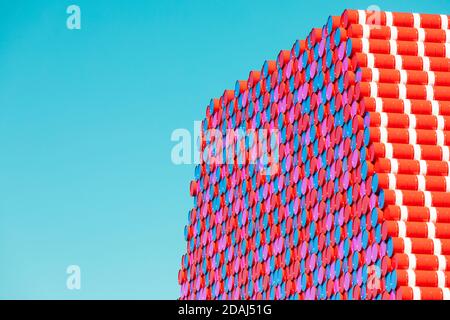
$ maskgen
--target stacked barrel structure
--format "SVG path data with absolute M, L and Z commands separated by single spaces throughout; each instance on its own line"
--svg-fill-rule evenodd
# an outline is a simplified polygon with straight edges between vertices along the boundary
M 341 16 L 331 16 L 322 28 L 313 29 L 305 40 L 296 41 L 291 50 L 282 50 L 275 61 L 265 61 L 260 71 L 251 71 L 247 80 L 237 82 L 234 90 L 225 90 L 220 98 L 210 100 L 201 131 L 216 129 L 225 134 L 227 129 L 277 129 L 279 137 L 279 166 L 277 172 L 260 172 L 256 164 L 235 162 L 222 164 L 201 163 L 195 167 L 195 177 L 190 187 L 195 206 L 189 212 L 185 235 L 188 251 L 183 255 L 178 278 L 181 288 L 180 299 L 450 299 L 450 36 L 448 15 L 345 10 Z M 203 140 L 201 146 L 202 153 L 211 142 Z M 245 153 L 252 143 L 246 143 Z

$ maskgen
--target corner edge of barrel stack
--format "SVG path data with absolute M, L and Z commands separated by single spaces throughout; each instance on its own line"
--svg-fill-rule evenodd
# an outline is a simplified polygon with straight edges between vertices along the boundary
M 237 81 L 234 90 L 225 90 L 221 97 L 211 100 L 202 123 L 202 134 L 213 128 L 225 137 L 229 129 L 276 130 L 278 170 L 269 173 L 250 161 L 239 162 L 239 155 L 249 155 L 256 142 L 247 136 L 241 153 L 232 153 L 231 161 L 202 162 L 195 167 L 195 180 L 191 181 L 190 192 L 194 200 L 185 229 L 186 251 L 182 258 L 178 278 L 182 299 L 450 299 L 450 89 L 450 42 L 449 15 L 346 10 L 339 16 L 330 16 L 323 27 L 312 29 L 305 40 L 296 40 L 291 50 L 281 50 L 275 61 L 266 60 L 260 71 L 251 71 L 247 80 Z M 217 140 L 208 138 L 205 133 L 201 142 L 201 155 L 217 158 Z M 273 159 L 274 145 L 270 144 L 266 158 Z M 224 148 L 223 159 L 229 159 Z

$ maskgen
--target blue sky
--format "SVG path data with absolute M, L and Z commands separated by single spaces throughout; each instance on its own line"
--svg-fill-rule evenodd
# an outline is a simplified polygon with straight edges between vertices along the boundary
M 210 98 L 220 95 L 225 88 L 233 88 L 236 79 L 246 79 L 250 70 L 260 68 L 265 59 L 274 59 L 280 49 L 289 49 L 296 39 L 305 37 L 311 28 L 322 26 L 330 14 L 338 15 L 346 8 L 363 8 L 377 4 L 382 10 L 439 13 L 450 13 L 450 3 L 444 0 L 424 1 L 264 1 L 207 0 L 199 1 L 40 0 L 0 2 L 0 298 L 27 299 L 176 299 L 179 293 L 177 274 L 185 247 L 183 230 L 192 201 L 189 195 L 189 182 L 193 177 L 193 165 L 176 166 L 171 162 L 170 153 L 174 144 L 169 138 L 175 128 L 193 129 L 195 119 L 201 121 Z M 81 290 L 67 290 L 66 285 L 66 267 L 73 264 L 81 267 Z M 71 3 L 81 7 L 81 30 L 68 30 L 66 9 Z

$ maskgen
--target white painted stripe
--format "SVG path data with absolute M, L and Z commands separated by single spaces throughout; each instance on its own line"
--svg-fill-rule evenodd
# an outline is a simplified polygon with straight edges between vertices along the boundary
M 415 287 L 416 285 L 416 279 L 415 272 L 412 270 L 406 270 L 408 279 L 408 286 L 411 287 Z
M 388 189 L 395 190 L 396 188 L 396 178 L 394 174 L 389 173 L 387 174 L 388 176 L 388 180 L 389 186 L 388 184 Z
M 404 100 L 402 99 L 406 99 L 407 95 L 407 92 L 406 85 L 402 84 L 398 84 L 398 92 L 399 90 L 398 98 Z
M 357 10 L 358 14 L 358 23 L 362 25 L 364 25 L 366 22 L 366 14 L 364 10 Z
M 413 300 L 421 300 L 421 292 L 419 287 L 413 287 L 411 288 L 413 292 Z
M 406 129 L 408 130 L 409 144 L 413 145 L 417 143 L 417 131 L 414 129 Z
M 445 271 L 446 269 L 446 261 L 444 256 L 442 255 L 437 255 L 438 261 L 439 267 L 438 265 L 438 270 L 441 271 Z
M 421 57 L 425 56 L 425 47 L 423 42 L 418 41 L 417 44 L 417 55 Z
M 416 29 L 418 32 L 418 41 L 420 42 L 424 42 L 426 37 L 425 29 L 421 28 L 416 28 Z
M 423 58 L 422 56 L 423 71 L 430 71 L 430 58 L 426 56 L 424 56 Z
M 436 131 L 436 144 L 439 146 L 444 146 L 445 144 L 445 139 L 444 132 L 440 130 L 436 130 L 435 133 Z
M 375 111 L 378 112 L 382 112 L 383 110 L 383 103 L 381 98 L 377 97 L 375 99 Z
M 417 125 L 416 120 L 416 116 L 413 114 L 408 114 L 409 126 L 409 128 L 414 129 L 415 129 Z
M 448 30 L 445 30 L 446 36 L 446 41 L 445 39 L 446 43 L 449 43 L 450 41 L 450 30 L 446 29 Z
M 398 70 L 402 69 L 402 56 L 400 55 L 394 55 L 395 63 L 395 69 L 399 69 Z
M 369 82 L 370 92 L 371 97 L 378 97 L 378 87 L 377 83 L 371 82 L 370 84 Z
M 433 254 L 437 256 L 438 256 L 442 254 L 442 244 L 440 239 L 431 239 L 433 243 Z
M 387 12 L 386 10 L 385 14 L 386 20 L 386 26 L 392 26 L 393 24 L 393 17 L 392 12 Z
M 407 99 L 404 99 L 403 102 L 404 109 L 404 113 L 408 113 L 407 114 L 411 113 L 411 100 Z
M 381 124 L 380 122 L 381 127 L 386 127 L 384 128 L 388 127 L 388 118 L 386 113 L 382 112 L 381 114 L 380 112 L 380 120 Z
M 446 190 L 444 191 L 449 192 L 450 192 L 450 177 L 446 176 L 444 177 L 446 185 Z
M 385 143 L 389 140 L 388 139 L 387 129 L 383 127 L 381 127 L 380 129 L 379 127 L 380 137 L 380 141 L 381 143 Z
M 362 25 L 363 33 L 363 38 L 369 38 L 370 36 L 370 29 L 369 25 L 364 24 Z
M 441 14 L 443 15 L 440 15 L 441 21 L 441 29 L 448 29 L 448 17 L 449 16 Z
M 407 221 L 408 219 L 408 211 L 407 207 L 402 205 L 401 207 L 400 205 L 400 213 L 401 215 L 400 220 L 403 221 Z
M 437 220 L 437 212 L 436 207 L 430 207 L 428 208 L 429 212 L 429 222 L 431 222 L 435 223 Z
M 406 84 L 408 79 L 407 75 L 407 71 L 402 69 L 403 70 L 398 70 L 400 74 L 400 84 Z
M 444 117 L 443 117 L 439 115 L 437 116 L 435 116 L 437 121 L 437 129 L 440 130 L 444 130 L 445 126 L 445 121 Z
M 390 39 L 395 40 L 397 40 L 398 36 L 398 31 L 397 27 L 391 26 L 390 29 Z
M 408 269 L 415 270 L 416 268 L 416 256 L 413 254 L 407 254 L 408 257 L 409 267 Z
M 406 237 L 406 225 L 404 221 L 397 221 L 398 233 L 398 237 L 402 238 Z
M 372 76 L 372 81 L 375 82 L 379 82 L 379 69 L 377 68 L 373 68 L 372 70 L 371 68 Z
M 444 288 L 445 286 L 445 273 L 442 271 L 437 271 L 438 287 L 440 288 Z
M 393 40 L 389 40 L 390 54 L 393 55 L 397 55 L 398 49 L 397 41 Z
M 446 287 L 444 288 L 442 288 L 443 294 L 443 300 L 450 300 L 450 289 Z
M 427 80 L 428 80 L 427 84 L 430 86 L 434 86 L 435 84 L 435 72 L 431 71 L 427 71 Z
M 421 175 L 417 175 L 416 178 L 417 176 L 418 190 L 419 191 L 425 191 L 426 187 L 426 184 L 425 177 Z
M 445 48 L 445 56 L 446 58 L 450 58 L 450 44 L 448 43 L 446 43 L 444 44 Z
M 363 38 L 361 39 L 362 43 L 362 52 L 367 53 L 369 52 L 369 40 L 367 38 Z
M 410 238 L 409 237 L 405 237 L 404 239 L 403 237 L 404 249 L 404 253 L 409 254 L 411 254 L 412 250 L 412 243 Z
M 442 161 L 449 161 L 450 159 L 450 148 L 447 146 L 442 146 L 441 149 L 442 157 Z
M 427 85 L 425 86 L 426 92 L 426 100 L 430 101 L 434 100 L 434 91 L 432 86 Z
M 391 173 L 398 173 L 398 163 L 397 159 L 391 159 L 390 164 L 391 169 Z
M 414 146 L 413 144 L 414 155 L 414 159 L 416 160 L 420 160 L 421 158 L 421 149 L 420 145 L 415 144 Z
M 431 239 L 435 239 L 436 237 L 436 231 L 435 224 L 433 223 L 428 222 L 426 223 L 427 225 L 427 237 Z
M 403 203 L 403 196 L 401 191 L 399 190 L 394 190 L 395 196 L 395 204 L 399 206 L 401 206 Z
M 393 156 L 393 147 L 391 143 L 386 143 L 385 145 L 384 143 L 385 153 L 385 158 L 392 158 Z
M 367 67 L 370 68 L 374 68 L 375 63 L 374 56 L 372 53 L 368 53 L 366 54 L 367 60 Z
M 435 115 L 436 116 L 440 114 L 439 108 L 439 104 L 438 101 L 434 100 L 432 100 L 431 103 L 432 111 L 432 115 Z
M 413 17 L 414 24 L 414 28 L 420 28 L 421 26 L 421 19 L 419 14 L 417 13 L 412 13 Z
M 424 194 L 424 205 L 427 207 L 431 207 L 432 205 L 432 197 L 430 192 L 429 191 L 425 191 L 423 192 Z
M 427 173 L 427 165 L 425 160 L 418 160 L 419 164 L 419 174 L 422 175 L 426 175 Z

